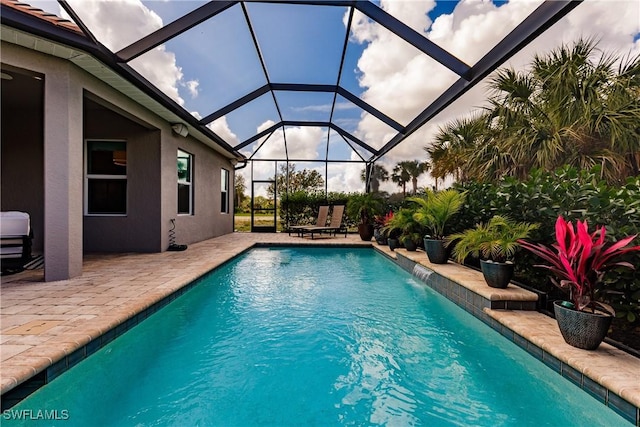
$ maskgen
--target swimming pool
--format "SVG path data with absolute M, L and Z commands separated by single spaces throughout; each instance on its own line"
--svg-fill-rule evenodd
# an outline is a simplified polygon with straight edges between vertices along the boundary
M 290 249 L 254 249 L 210 274 L 190 291 L 13 408 L 15 414 L 31 410 L 27 424 L 33 425 L 39 410 L 57 411 L 59 425 L 211 425 L 234 426 L 271 425 L 520 425 L 629 425 L 621 418 L 524 351 L 371 249 L 304 248 Z M 20 425 L 20 421 L 3 419 L 5 425 Z

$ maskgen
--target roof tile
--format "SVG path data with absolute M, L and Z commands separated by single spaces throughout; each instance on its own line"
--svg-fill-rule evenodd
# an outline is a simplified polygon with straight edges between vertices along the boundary
M 72 31 L 79 34 L 84 35 L 80 28 L 70 20 L 62 18 L 52 13 L 44 11 L 43 10 L 18 0 L 0 0 L 2 5 L 35 17 L 67 30 Z

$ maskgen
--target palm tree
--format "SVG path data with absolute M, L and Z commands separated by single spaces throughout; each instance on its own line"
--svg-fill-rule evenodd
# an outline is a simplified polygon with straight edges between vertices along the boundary
M 403 197 L 406 197 L 406 184 L 411 180 L 411 176 L 407 170 L 401 165 L 402 162 L 396 165 L 393 170 L 391 176 L 391 180 L 399 186 L 402 187 Z
M 456 181 L 466 181 L 471 173 L 467 163 L 474 158 L 472 154 L 476 148 L 484 146 L 487 132 L 487 114 L 476 114 L 469 117 L 455 120 L 440 128 L 432 145 L 423 149 L 430 155 L 432 166 L 432 176 L 443 179 L 450 175 L 454 176 Z
M 366 173 L 368 168 L 370 170 L 369 185 L 371 192 L 375 193 L 379 193 L 379 188 L 380 182 L 388 181 L 389 177 L 389 173 L 384 166 L 380 165 L 373 164 L 369 164 L 361 173 L 361 181 L 366 183 L 367 178 Z
M 418 181 L 418 177 L 430 169 L 430 164 L 427 162 L 421 162 L 417 160 L 411 161 L 403 161 L 398 164 L 409 174 L 412 184 L 413 194 L 415 195 L 417 193 Z
M 563 45 L 545 56 L 536 55 L 527 72 L 518 72 L 512 69 L 500 69 L 490 81 L 491 95 L 485 113 L 474 118 L 456 120 L 441 129 L 431 147 L 425 148 L 431 158 L 433 176 L 442 178 L 451 174 L 458 180 L 473 178 L 483 180 L 495 180 L 507 175 L 525 179 L 534 167 L 552 171 L 566 164 L 585 170 L 599 164 L 603 177 L 613 183 L 640 174 L 640 56 L 624 56 L 603 52 L 599 56 L 593 40 L 580 39 L 571 46 Z
M 414 219 L 427 229 L 431 238 L 438 240 L 443 240 L 446 235 L 448 221 L 463 208 L 466 197 L 466 192 L 459 192 L 453 189 L 438 191 L 440 192 L 427 191 L 426 197 L 411 197 L 407 199 L 418 204 L 414 214 Z
M 495 94 L 490 99 L 496 142 L 501 151 L 509 153 L 513 161 L 511 175 L 526 176 L 532 167 L 552 170 L 567 164 L 583 169 L 601 165 L 603 177 L 614 182 L 638 173 L 637 155 L 640 150 L 640 130 L 637 124 L 640 120 L 640 56 L 626 57 L 603 52 L 596 60 L 596 43 L 592 40 L 580 39 L 571 46 L 561 46 L 546 56 L 535 56 L 529 73 L 519 73 L 512 70 L 501 70 L 489 83 Z

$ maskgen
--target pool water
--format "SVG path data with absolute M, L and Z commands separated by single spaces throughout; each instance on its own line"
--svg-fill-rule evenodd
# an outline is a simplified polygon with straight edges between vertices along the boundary
M 252 250 L 215 271 L 193 289 L 17 405 L 13 411 L 33 410 L 29 425 L 56 425 L 56 421 L 33 421 L 37 410 L 68 411 L 58 425 L 69 426 L 197 426 L 338 426 L 342 425 L 439 426 L 523 426 L 628 425 L 622 418 L 509 341 L 371 249 L 267 248 Z M 19 425 L 20 421 L 3 419 L 3 425 Z

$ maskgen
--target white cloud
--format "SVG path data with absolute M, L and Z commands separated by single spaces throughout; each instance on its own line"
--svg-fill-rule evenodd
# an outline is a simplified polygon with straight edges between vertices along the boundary
M 222 116 L 206 126 L 232 146 L 235 146 L 240 143 L 240 142 L 236 134 L 232 132 L 228 124 L 225 116 Z M 193 113 L 196 118 L 200 119 L 200 115 L 196 112 L 195 114 Z
M 162 19 L 139 0 L 98 1 L 72 0 L 69 3 L 98 40 L 110 49 L 115 52 L 162 27 Z M 132 67 L 181 106 L 185 103 L 179 93 L 178 87 L 181 83 L 183 76 L 182 68 L 177 64 L 175 54 L 166 50 L 164 46 L 159 46 L 129 63 Z
M 358 163 L 347 163 L 343 164 L 337 163 L 332 163 L 328 165 L 328 171 L 327 188 L 329 192 L 345 192 L 364 191 L 364 184 L 360 177 L 365 165 Z M 357 161 L 355 154 L 352 159 Z
M 285 149 L 285 135 L 281 128 L 273 132 L 270 137 L 265 136 L 257 143 L 252 147 L 251 152 L 244 152 L 250 155 L 259 147 L 261 142 L 268 138 L 264 145 L 263 144 L 254 158 L 269 159 L 285 159 L 288 153 L 288 158 L 292 159 L 315 160 L 320 156 L 320 150 L 326 143 L 326 130 L 319 127 L 287 127 L 286 132 L 286 152 Z M 256 134 L 276 124 L 269 120 L 259 126 L 256 132 Z M 323 151 L 321 157 L 325 157 Z
M 198 90 L 199 82 L 198 80 L 191 80 L 186 82 L 185 81 L 184 85 L 188 90 L 192 98 L 196 98 L 198 96 L 199 92 Z
M 299 112 L 305 112 L 309 111 L 316 112 L 330 112 L 332 108 L 332 104 L 323 104 L 321 105 L 312 105 L 301 107 L 297 107 L 293 108 L 294 111 Z M 350 102 L 336 102 L 334 110 L 346 110 L 353 109 L 357 108 L 356 105 Z

